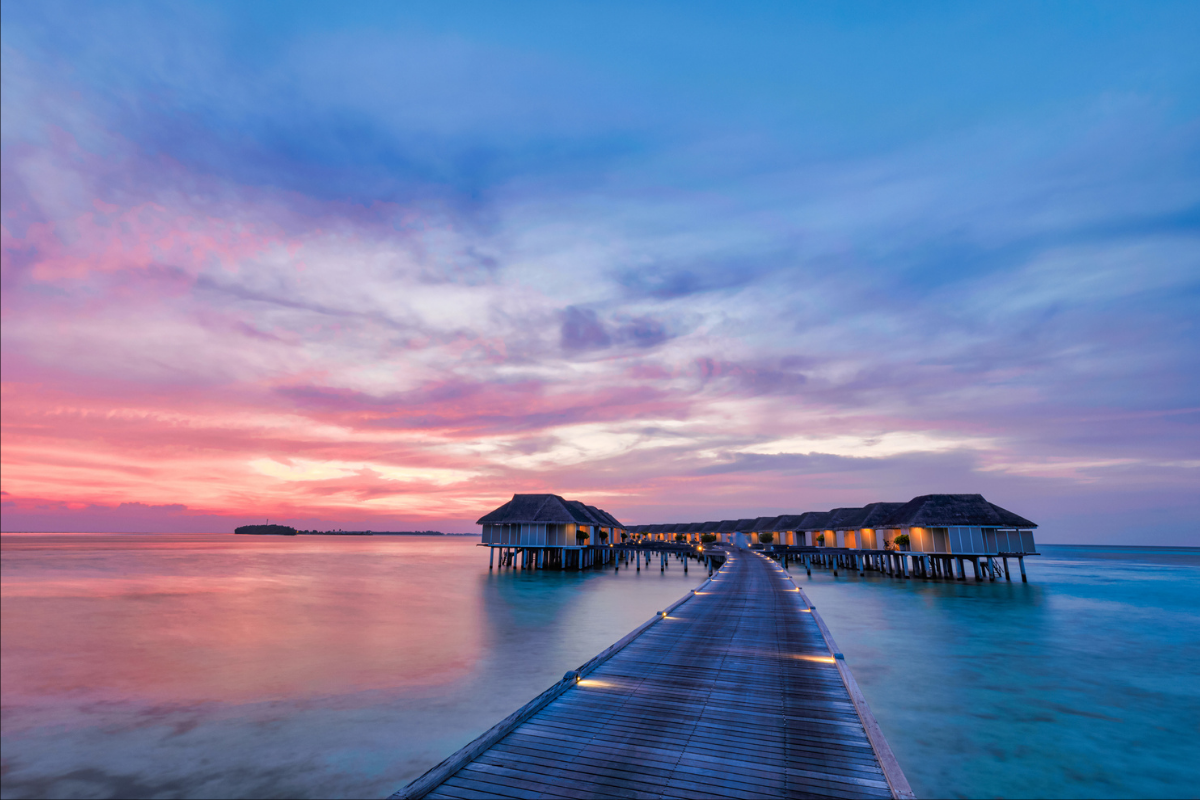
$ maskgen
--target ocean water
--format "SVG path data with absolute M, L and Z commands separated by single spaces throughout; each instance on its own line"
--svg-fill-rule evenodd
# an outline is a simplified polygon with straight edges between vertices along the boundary
M 7 534 L 0 538 L 0 690 L 0 794 L 4 797 L 383 797 L 408 782 L 704 579 L 700 570 L 559 572 L 487 571 L 486 554 L 469 539 L 429 537 L 237 537 L 230 535 Z M 792 570 L 828 623 L 919 797 L 1195 797 L 1200 749 L 1200 550 L 1047 547 L 1029 562 L 1030 583 L 946 583 Z
M 918 797 L 1028 797 L 1041 798 L 1196 797 L 1200 792 L 1200 549 L 1040 546 L 1041 556 L 1026 559 L 1030 582 L 943 582 L 817 571 L 807 578 L 803 567 L 789 569 L 823 615 Z
M 0 539 L 0 797 L 387 797 L 704 580 L 700 569 L 572 572 L 488 571 L 486 552 L 467 537 L 254 537 L 227 535 L 4 534 Z

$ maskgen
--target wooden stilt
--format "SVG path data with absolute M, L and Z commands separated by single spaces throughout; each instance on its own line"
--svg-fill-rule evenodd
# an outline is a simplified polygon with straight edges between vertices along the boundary
M 1025 569 L 1023 561 L 1023 556 L 1018 556 L 1019 565 L 1021 574 L 1022 582 L 1027 582 L 1027 578 Z
M 1003 556 L 1003 569 L 1006 581 L 1011 582 L 1011 577 L 1009 569 L 1008 558 Z

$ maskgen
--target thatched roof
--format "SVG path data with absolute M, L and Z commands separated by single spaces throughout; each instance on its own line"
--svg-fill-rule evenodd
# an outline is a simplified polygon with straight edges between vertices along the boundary
M 799 522 L 793 530 L 800 531 L 809 531 L 824 530 L 831 517 L 831 512 L 807 512 L 800 516 Z
M 509 523 L 570 523 L 618 528 L 640 534 L 709 533 L 847 530 L 866 528 L 933 527 L 965 526 L 1037 528 L 1035 523 L 988 502 L 980 494 L 928 495 L 915 498 L 907 503 L 875 502 L 861 508 L 840 508 L 829 511 L 747 519 L 649 525 L 625 526 L 609 513 L 599 508 L 551 494 L 515 494 L 512 500 L 478 520 L 478 524 Z
M 869 504 L 865 508 L 866 514 L 859 522 L 858 527 L 873 529 L 877 527 L 894 512 L 904 505 L 904 503 L 892 502 L 877 502 Z
M 476 524 L 535 523 L 596 525 L 622 527 L 616 519 L 606 512 L 578 501 L 570 501 L 553 494 L 514 494 L 512 500 L 480 518 Z
M 774 520 L 771 528 L 767 529 L 775 532 L 784 531 L 794 531 L 798 530 L 797 526 L 799 525 L 804 516 L 802 513 L 797 515 L 781 515 Z
M 868 512 L 867 508 L 863 507 L 851 508 L 836 508 L 830 512 L 830 517 L 825 527 L 832 530 L 853 530 L 859 528 L 861 520 L 865 518 Z
M 1037 528 L 1035 523 L 988 502 L 979 494 L 934 494 L 915 498 L 895 510 L 879 523 L 880 528 L 969 526 Z
M 621 527 L 621 523 L 605 511 L 594 506 L 584 504 L 578 501 L 565 501 L 574 506 L 593 520 L 592 524 L 603 526 L 610 526 Z

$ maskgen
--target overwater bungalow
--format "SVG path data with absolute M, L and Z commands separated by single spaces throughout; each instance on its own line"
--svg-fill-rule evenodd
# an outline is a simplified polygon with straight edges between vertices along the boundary
M 611 560 L 607 553 L 627 528 L 614 517 L 601 509 L 552 494 L 514 494 L 512 500 L 480 518 L 476 523 L 482 526 L 482 545 L 489 547 L 489 566 L 493 565 L 496 551 L 501 550 L 501 564 L 512 564 L 520 556 L 523 566 L 571 566 L 579 568 Z
M 803 532 L 798 529 L 804 515 L 786 514 L 775 518 L 770 527 L 775 536 L 775 540 L 779 544 L 791 546 L 801 546 L 805 544 Z
M 855 533 L 861 520 L 865 517 L 868 510 L 864 507 L 846 507 L 832 510 L 825 522 L 824 535 L 824 544 L 829 547 L 850 548 L 856 547 L 856 540 Z
M 750 524 L 748 533 L 752 543 L 761 543 L 760 535 L 764 533 L 771 534 L 773 540 L 775 531 L 773 524 L 779 516 L 771 516 L 769 517 L 760 517 L 753 520 Z
M 715 531 L 719 541 L 726 543 L 732 542 L 737 530 L 737 520 L 723 520 L 718 522 Z
M 805 548 L 797 557 L 818 563 L 864 569 L 898 570 L 907 576 L 910 567 L 926 575 L 952 576 L 954 560 L 961 580 L 965 562 L 971 562 L 978 577 L 985 570 L 995 578 L 998 558 L 1007 577 L 1009 556 L 1018 558 L 1024 579 L 1024 555 L 1036 554 L 1033 534 L 1035 523 L 988 502 L 979 494 L 941 494 L 920 496 L 906 503 L 877 502 L 861 507 L 840 507 L 829 511 L 703 522 L 626 526 L 602 509 L 555 495 L 514 495 L 513 500 L 480 519 L 484 545 L 501 552 L 502 564 L 512 566 L 517 556 L 538 566 L 582 566 L 609 563 L 615 558 L 609 551 L 627 535 L 633 543 L 698 543 L 704 534 L 713 534 L 722 543 L 742 541 L 756 547 L 763 546 L 763 534 L 771 534 L 771 549 L 787 559 L 787 548 Z M 828 550 L 818 555 L 812 547 Z
M 894 512 L 906 504 L 898 502 L 876 502 L 865 506 L 855 520 L 855 528 L 844 528 L 844 538 L 848 543 L 844 546 L 862 549 L 887 549 L 883 536 L 877 533 L 879 526 Z
M 960 555 L 1030 554 L 1035 552 L 1033 533 L 1036 524 L 1014 513 L 988 502 L 979 494 L 936 494 L 917 497 L 893 510 L 876 525 L 886 541 L 894 542 L 897 536 L 905 535 L 909 537 L 908 549 L 914 552 L 949 553 Z
M 810 546 L 835 546 L 834 542 L 830 540 L 833 532 L 829 530 L 829 537 L 826 536 L 826 525 L 831 516 L 831 512 L 804 512 L 797 524 L 797 531 L 802 534 Z

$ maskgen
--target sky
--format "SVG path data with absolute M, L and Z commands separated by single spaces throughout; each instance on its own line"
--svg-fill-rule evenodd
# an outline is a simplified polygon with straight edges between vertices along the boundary
M 600 506 L 628 524 L 752 517 L 908 499 L 926 493 L 975 492 L 1038 523 L 1040 542 L 1200 545 L 1200 20 L 1197 3 L 230 3 L 6 2 L 2 13 L 2 238 L 0 467 L 3 530 L 218 531 L 267 519 L 300 527 L 463 530 L 516 492 L 552 492 Z

